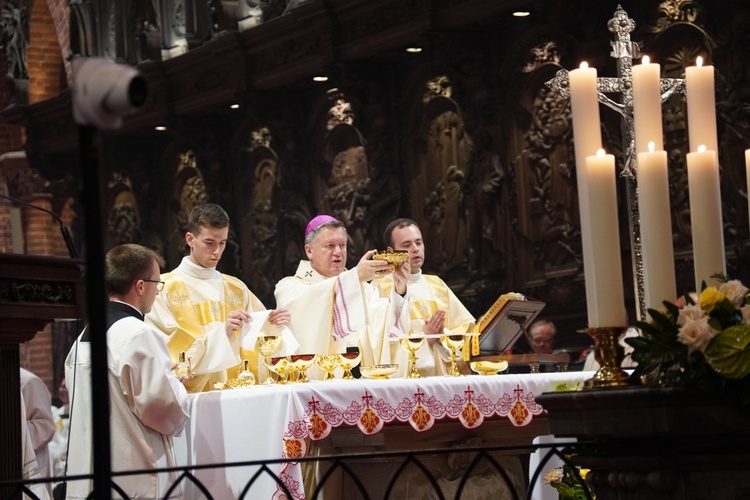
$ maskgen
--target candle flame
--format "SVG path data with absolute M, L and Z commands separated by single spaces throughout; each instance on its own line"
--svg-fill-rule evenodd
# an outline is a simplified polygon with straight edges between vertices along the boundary
M 701 67 L 703 64 L 703 58 L 700 56 L 699 55 L 696 59 L 696 65 L 697 67 Z
M 706 151 L 706 146 L 702 144 L 698 146 L 697 150 L 700 154 L 701 153 Z
M 644 65 L 648 65 L 650 63 L 650 59 L 649 56 L 645 55 L 644 55 L 642 59 L 642 64 Z
M 597 150 L 596 156 L 600 158 L 604 158 L 606 153 L 605 154 L 605 150 L 600 148 L 600 149 Z
M 580 69 L 587 69 L 588 67 L 588 63 L 586 61 L 582 61 L 580 64 Z
M 648 149 L 650 153 L 653 153 L 655 150 L 655 144 L 653 141 L 649 141 L 648 145 Z

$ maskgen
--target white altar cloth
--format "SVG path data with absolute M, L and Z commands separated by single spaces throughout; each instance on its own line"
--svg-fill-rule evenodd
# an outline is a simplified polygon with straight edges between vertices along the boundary
M 177 443 L 178 461 L 185 465 L 200 465 L 306 457 L 310 441 L 327 439 L 333 428 L 343 426 L 356 427 L 365 435 L 374 435 L 391 423 L 409 423 L 415 432 L 428 432 L 437 420 L 452 419 L 469 429 L 479 427 L 488 418 L 506 418 L 513 426 L 524 427 L 545 410 L 533 399 L 541 393 L 552 391 L 560 384 L 574 385 L 591 377 L 591 372 L 508 374 L 489 376 L 439 377 L 416 379 L 318 381 L 301 384 L 258 386 L 192 395 L 189 423 L 182 443 Z M 215 498 L 238 498 L 261 466 L 238 467 L 194 470 L 194 474 Z M 270 464 L 269 468 L 280 477 L 295 499 L 305 498 L 300 464 Z M 245 498 L 282 498 L 282 491 L 267 473 L 262 473 L 252 486 Z M 192 487 L 185 485 L 187 499 L 198 492 Z

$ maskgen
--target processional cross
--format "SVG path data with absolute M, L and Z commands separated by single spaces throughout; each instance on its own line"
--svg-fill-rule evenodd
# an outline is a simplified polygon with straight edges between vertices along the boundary
M 633 113 L 632 64 L 634 58 L 640 57 L 640 49 L 638 43 L 631 41 L 630 34 L 635 28 L 635 23 L 622 8 L 619 4 L 613 18 L 608 21 L 608 30 L 616 34 L 616 40 L 611 42 L 612 49 L 611 56 L 617 60 L 618 77 L 597 77 L 598 101 L 620 114 L 623 122 L 622 131 L 625 156 L 623 160 L 621 176 L 625 179 L 628 200 L 632 258 L 633 262 L 638 319 L 646 319 L 643 265 L 641 246 L 640 217 L 637 196 L 635 137 L 635 130 Z M 665 102 L 674 92 L 685 93 L 685 79 L 660 78 L 661 103 Z M 555 77 L 545 84 L 564 98 L 570 98 L 568 70 L 563 69 L 558 71 Z M 605 94 L 618 94 L 622 95 L 621 102 L 617 102 Z

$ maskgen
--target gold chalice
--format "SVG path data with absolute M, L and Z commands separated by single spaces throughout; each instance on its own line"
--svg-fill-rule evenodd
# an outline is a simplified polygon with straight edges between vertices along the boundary
M 307 369 L 315 363 L 317 355 L 313 354 L 299 354 L 290 356 L 292 367 L 297 371 L 297 379 L 296 381 L 301 383 L 308 382 Z
M 405 348 L 409 353 L 409 359 L 410 369 L 408 369 L 408 378 L 416 379 L 421 377 L 417 369 L 417 359 L 416 353 L 423 345 L 425 341 L 425 336 L 412 336 L 400 339 L 401 346 Z
M 260 353 L 264 356 L 265 365 L 270 368 L 271 364 L 271 356 L 279 349 L 281 342 L 281 337 L 277 335 L 269 335 L 261 332 L 257 339 L 258 348 Z M 265 385 L 275 383 L 269 373 L 263 384 Z
M 454 334 L 452 335 L 442 335 L 440 338 L 441 344 L 450 352 L 450 364 L 449 375 L 456 377 L 461 376 L 457 367 L 458 353 L 463 347 L 465 340 L 465 335 Z
M 274 357 L 270 358 L 270 362 L 266 364 L 267 368 L 278 375 L 278 384 L 287 384 L 287 376 L 291 368 L 290 363 L 288 358 L 284 356 L 279 357 Z M 272 384 L 274 380 L 269 376 Z M 263 383 L 268 383 L 267 381 Z
M 316 362 L 326 373 L 323 379 L 325 381 L 334 379 L 334 371 L 338 364 L 338 354 L 329 354 L 325 355 L 318 355 Z
M 358 350 L 357 352 L 352 352 L 342 353 L 338 354 L 338 364 L 344 371 L 342 379 L 350 380 L 354 378 L 351 372 L 351 370 L 359 364 L 361 360 L 361 355 Z

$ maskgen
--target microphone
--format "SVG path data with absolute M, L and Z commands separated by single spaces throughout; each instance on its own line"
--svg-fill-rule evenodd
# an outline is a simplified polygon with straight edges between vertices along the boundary
M 59 216 L 53 212 L 47 209 L 15 198 L 0 194 L 0 198 L 6 199 L 15 203 L 21 204 L 47 213 L 53 217 L 60 225 L 60 230 L 68 250 L 70 257 L 74 259 L 78 257 L 69 231 Z

